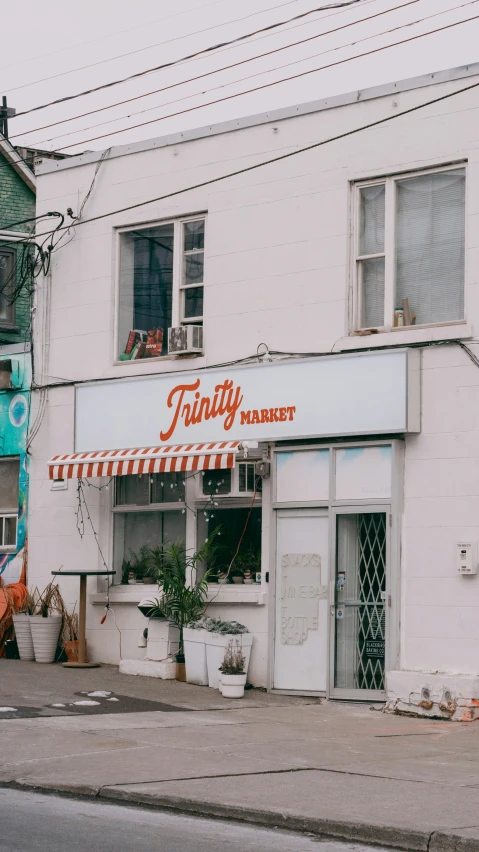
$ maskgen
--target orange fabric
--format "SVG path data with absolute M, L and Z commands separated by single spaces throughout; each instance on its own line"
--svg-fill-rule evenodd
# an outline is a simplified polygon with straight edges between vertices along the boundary
M 24 579 L 25 573 L 23 569 L 22 577 L 20 582 L 4 585 L 0 579 L 0 656 L 3 656 L 5 651 L 5 642 L 13 636 L 13 628 L 12 615 L 22 604 L 27 594 L 27 589 L 25 583 L 21 581 Z

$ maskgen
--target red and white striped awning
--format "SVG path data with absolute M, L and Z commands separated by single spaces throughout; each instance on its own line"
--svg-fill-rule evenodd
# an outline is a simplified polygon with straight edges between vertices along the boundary
M 230 442 L 194 444 L 122 450 L 87 452 L 53 457 L 49 463 L 49 479 L 54 480 L 69 479 L 74 478 L 105 477 L 148 473 L 196 471 L 234 468 L 236 456 L 240 449 L 247 449 L 239 440 Z

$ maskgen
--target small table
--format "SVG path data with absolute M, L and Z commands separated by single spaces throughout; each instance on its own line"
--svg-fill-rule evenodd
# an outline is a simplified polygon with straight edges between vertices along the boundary
M 87 662 L 85 658 L 86 654 L 86 603 L 87 581 L 87 576 L 111 576 L 117 573 L 113 571 L 102 570 L 98 571 L 82 570 L 74 571 L 52 571 L 53 576 L 80 576 L 79 622 L 79 642 L 78 661 L 62 663 L 64 667 L 77 667 L 82 668 L 99 667 L 100 663 Z

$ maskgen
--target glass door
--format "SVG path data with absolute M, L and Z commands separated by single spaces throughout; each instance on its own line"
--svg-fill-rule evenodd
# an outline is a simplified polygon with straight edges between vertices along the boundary
M 368 699 L 384 697 L 385 684 L 384 680 L 388 637 L 388 599 L 389 507 L 382 506 L 363 509 L 338 510 L 335 516 L 335 566 L 334 593 L 331 597 L 331 697 Z

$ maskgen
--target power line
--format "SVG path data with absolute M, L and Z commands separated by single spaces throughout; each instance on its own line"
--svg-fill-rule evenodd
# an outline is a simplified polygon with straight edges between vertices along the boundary
M 341 45 L 319 53 L 315 54 L 311 56 L 299 59 L 274 68 L 260 71 L 246 77 L 216 86 L 208 89 L 208 92 L 216 91 L 245 81 L 257 77 L 272 73 L 281 69 L 293 66 L 309 60 L 359 44 L 366 41 L 410 27 L 430 19 L 447 13 L 462 7 L 452 7 L 452 8 L 420 19 L 416 21 L 409 22 L 379 33 L 368 36 L 362 39 L 358 39 L 346 45 Z M 198 92 L 143 110 L 124 116 L 91 125 L 88 129 L 99 127 L 123 120 L 129 118 L 133 115 L 141 114 L 190 99 L 205 94 L 205 92 Z M 76 135 L 87 129 L 87 128 L 78 129 L 61 134 L 42 141 L 36 144 L 45 144 L 54 140 L 63 138 L 67 136 Z M 181 82 L 167 86 L 162 90 L 167 90 L 182 85 Z M 463 4 L 463 6 L 468 6 L 479 2 L 479 0 L 469 0 L 468 3 Z M 172 116 L 167 116 L 160 116 L 152 121 L 160 121 Z M 404 8 L 401 6 L 386 11 L 394 11 L 399 8 Z M 126 132 L 125 129 L 121 129 L 114 132 Z M 199 105 L 195 108 L 201 108 L 203 105 Z M 411 0 L 411 2 L 418 2 L 418 0 Z M 112 135 L 113 133 L 105 134 L 107 136 Z M 213 71 L 208 74 L 218 73 Z M 333 30 L 326 34 L 337 31 Z M 361 21 L 370 20 L 368 18 Z M 277 51 L 272 51 L 269 53 L 274 53 Z M 190 80 L 182 82 L 192 82 Z M 176 112 L 174 115 L 181 114 Z M 315 36 L 311 38 L 316 38 L 319 36 Z M 200 76 L 209 76 L 207 74 Z M 75 146 L 80 143 L 74 143 Z M 230 68 L 235 66 L 227 66 Z M 337 29 L 343 29 L 341 27 Z M 387 14 L 385 13 L 378 14 Z
M 74 73 L 121 59 L 149 50 L 156 49 L 164 46 L 173 42 L 179 41 L 219 28 L 240 22 L 261 14 L 265 14 L 270 11 L 298 2 L 298 0 L 287 0 L 287 2 L 282 3 L 264 10 L 260 10 L 249 14 L 240 18 L 211 26 L 195 32 L 175 37 L 162 42 L 151 45 L 98 61 L 43 78 L 41 78 L 8 90 L 8 92 L 14 92 L 31 86 L 37 84 L 55 79 Z M 350 0 L 350 2 L 361 2 L 361 0 Z
M 479 87 L 479 82 L 467 86 L 396 113 L 334 136 L 275 157 L 207 180 L 166 194 L 161 196 L 101 214 L 78 222 L 77 226 L 101 220 L 112 216 L 155 203 L 207 186 L 215 184 L 227 179 L 245 174 L 271 164 L 277 163 L 306 152 L 316 149 L 325 145 L 373 128 L 433 105 Z M 55 231 L 67 230 L 69 226 L 63 226 Z
M 293 80 L 324 70 L 395 47 L 441 32 L 462 24 L 478 19 L 479 14 L 470 18 L 455 22 L 425 33 L 419 34 L 389 45 L 385 45 L 348 58 L 343 59 L 323 66 L 298 73 L 289 77 L 263 84 L 244 91 L 227 96 L 166 115 L 159 118 L 148 120 L 129 127 L 113 131 L 63 146 L 56 150 L 62 151 L 84 144 L 151 124 L 163 120 L 190 112 L 223 102 Z
M 364 0 L 344 0 L 336 3 L 316 8 L 292 17 L 284 21 L 269 25 L 231 40 L 211 46 L 177 60 L 159 65 L 114 81 L 71 95 L 65 96 L 54 101 L 18 113 L 10 118 L 15 118 L 61 103 L 91 94 L 104 89 L 112 87 L 163 69 L 168 68 L 198 56 L 207 54 L 220 48 L 242 41 L 260 33 L 283 26 L 286 24 L 318 12 L 336 8 L 341 8 L 358 4 Z M 10 89 L 9 92 L 15 91 L 17 89 Z
M 10 139 L 25 135 L 62 124 L 108 110 L 115 107 L 148 97 L 161 92 L 165 89 L 161 88 L 128 98 L 107 106 L 101 107 L 54 122 L 29 130 L 9 136 Z M 319 22 L 323 22 L 331 17 L 335 17 L 339 14 L 343 14 L 349 10 L 346 9 L 341 10 L 312 21 L 307 21 L 285 29 L 281 34 Z M 231 45 L 221 49 L 221 55 L 242 46 L 241 44 Z M 260 41 L 270 38 L 274 38 L 277 34 L 272 32 L 255 39 L 254 44 Z M 369 5 L 378 1 L 376 0 L 363 0 L 363 6 Z M 188 61 L 189 64 L 200 61 L 204 58 L 200 56 Z M 355 23 L 361 23 L 365 18 Z
M 34 61 L 56 55 L 65 51 L 69 51 L 105 40 L 126 33 L 168 20 L 213 6 L 223 3 L 223 0 L 214 0 L 214 2 L 204 4 L 170 15 L 150 21 L 144 23 L 124 30 L 118 31 L 90 40 L 71 45 L 58 50 L 26 59 L 19 62 L 10 63 L 4 66 L 0 66 L 0 70 L 25 64 Z M 288 0 L 288 2 L 263 10 L 265 12 L 288 5 L 299 0 Z M 185 38 L 198 33 L 191 33 L 182 37 Z M 228 21 L 224 25 L 228 25 Z
M 8 230 L 19 225 L 25 224 L 39 220 L 44 218 L 53 216 L 61 218 L 62 214 L 57 212 L 47 212 L 47 213 L 26 219 L 7 224 L 0 224 L 0 230 Z M 34 236 L 33 232 L 28 236 Z
M 191 82 L 222 72 L 273 54 L 325 36 L 373 19 L 407 7 L 408 6 L 420 2 L 420 0 L 407 0 L 397 6 L 343 25 L 317 34 L 260 54 L 236 62 L 231 64 L 196 76 L 161 88 L 145 94 L 140 95 L 101 108 L 47 125 L 24 131 L 9 138 L 22 136 L 65 123 L 90 115 L 94 113 L 111 109 L 122 104 L 147 97 L 185 84 Z M 112 119 L 114 122 L 122 119 Z M 478 0 L 471 0 L 472 4 Z M 75 134 L 82 131 L 76 130 Z M 100 123 L 92 126 L 100 126 Z M 469 3 L 465 3 L 464 6 L 469 5 Z M 406 24 L 402 26 L 408 26 L 411 24 Z M 462 7 L 453 7 L 453 9 L 458 8 Z M 124 116 L 125 119 L 130 116 Z M 54 139 L 61 137 L 52 137 Z M 44 141 L 52 141 L 50 139 Z M 155 109 L 160 107 L 153 107 Z M 145 110 L 140 112 L 149 111 Z

